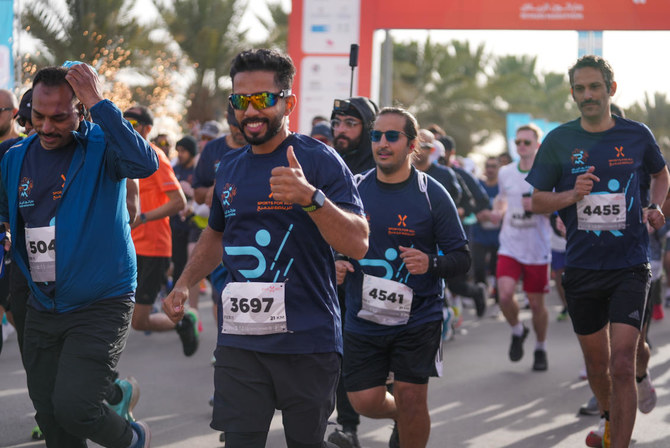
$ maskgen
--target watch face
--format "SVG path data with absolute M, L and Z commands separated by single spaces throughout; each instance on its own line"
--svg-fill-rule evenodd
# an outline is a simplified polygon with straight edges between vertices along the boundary
M 317 208 L 319 208 L 323 206 L 326 198 L 324 194 L 321 190 L 316 190 L 313 196 L 312 200 L 312 204 L 317 206 Z

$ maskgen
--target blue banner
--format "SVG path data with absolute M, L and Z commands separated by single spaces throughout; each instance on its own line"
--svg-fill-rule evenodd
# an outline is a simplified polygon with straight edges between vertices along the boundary
M 12 47 L 13 41 L 14 9 L 13 0 L 0 0 L 0 88 L 13 90 L 14 86 L 14 68 Z

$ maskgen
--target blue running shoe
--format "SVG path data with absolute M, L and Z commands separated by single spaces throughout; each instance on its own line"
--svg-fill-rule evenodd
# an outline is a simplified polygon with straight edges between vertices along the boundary
M 132 421 L 131 426 L 138 436 L 138 441 L 130 448 L 149 448 L 151 440 L 151 432 L 149 426 L 145 422 L 141 421 L 133 422 Z
M 123 418 L 131 423 L 135 421 L 132 411 L 139 399 L 140 395 L 140 391 L 138 383 L 134 378 L 129 376 L 122 380 L 116 379 L 115 384 L 122 390 L 122 398 L 120 402 L 114 405 L 108 404 L 109 408 Z

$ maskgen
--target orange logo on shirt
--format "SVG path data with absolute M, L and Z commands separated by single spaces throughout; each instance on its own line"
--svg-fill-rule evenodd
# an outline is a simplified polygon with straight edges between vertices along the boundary
M 407 215 L 398 215 L 399 222 L 398 222 L 397 226 L 407 227 L 406 221 L 407 217 Z

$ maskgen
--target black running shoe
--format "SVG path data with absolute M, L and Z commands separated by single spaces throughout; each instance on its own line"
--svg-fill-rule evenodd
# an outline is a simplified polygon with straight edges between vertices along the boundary
M 188 309 L 185 313 L 183 318 L 177 326 L 176 329 L 183 345 L 183 351 L 185 356 L 192 356 L 197 351 L 199 344 L 198 319 L 194 311 Z
M 352 431 L 342 431 L 336 428 L 335 431 L 329 435 L 327 441 L 335 445 L 340 448 L 362 448 L 358 440 L 357 433 Z
M 394 422 L 393 430 L 391 436 L 389 440 L 389 448 L 400 448 L 399 437 L 398 427 L 397 426 L 397 422 Z
M 482 317 L 486 311 L 487 303 L 486 304 L 487 298 L 487 287 L 485 283 L 479 283 L 476 285 L 477 291 L 473 298 L 475 303 L 476 313 L 477 317 Z
M 545 350 L 537 349 L 534 353 L 534 361 L 532 369 L 535 371 L 546 371 L 548 367 L 547 354 Z
M 511 361 L 516 362 L 522 359 L 523 355 L 524 355 L 523 344 L 529 332 L 528 328 L 524 326 L 522 336 L 512 335 L 512 339 L 511 344 L 509 350 L 509 357 Z

